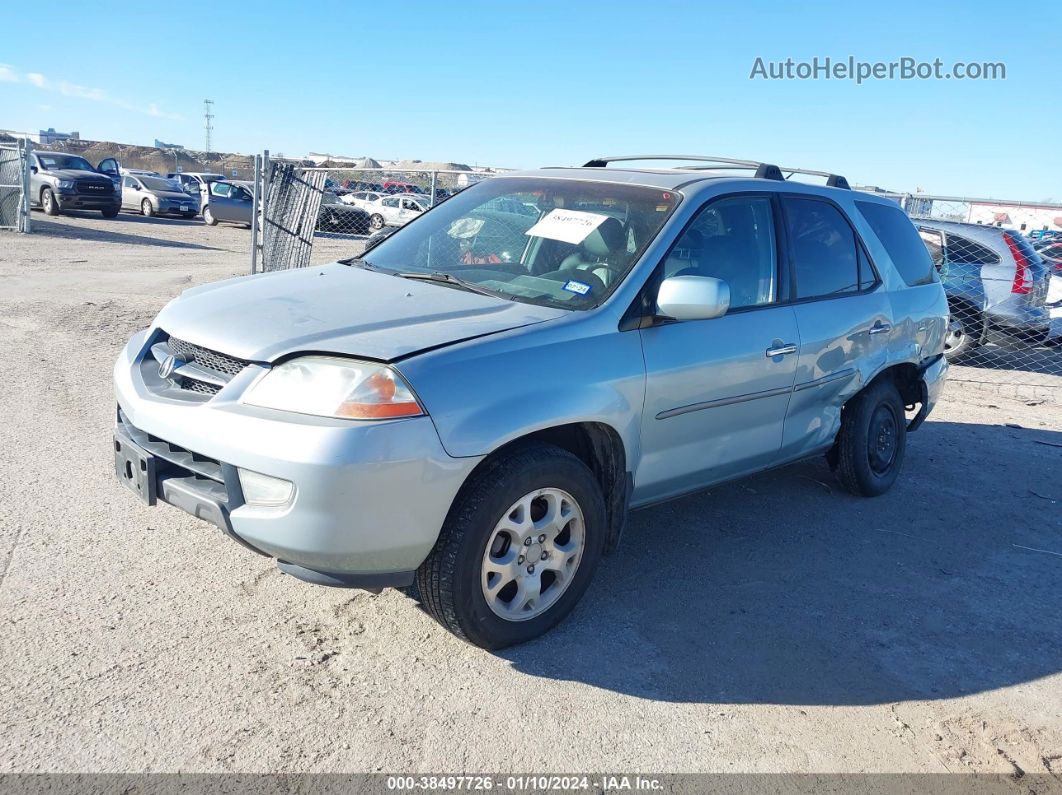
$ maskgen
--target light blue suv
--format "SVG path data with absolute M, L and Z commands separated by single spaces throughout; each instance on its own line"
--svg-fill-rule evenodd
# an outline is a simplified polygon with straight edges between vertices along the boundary
M 930 256 L 906 215 L 890 201 L 850 191 L 842 177 L 828 175 L 826 188 L 788 181 L 774 165 L 714 158 L 665 156 L 694 167 L 657 168 L 653 157 L 597 159 L 580 168 L 552 168 L 491 178 L 445 201 L 351 260 L 320 267 L 238 278 L 188 290 L 167 305 L 150 328 L 133 336 L 116 364 L 115 468 L 119 478 L 149 504 L 162 500 L 215 524 L 234 540 L 277 561 L 284 572 L 313 583 L 370 589 L 405 587 L 445 627 L 474 644 L 494 649 L 533 638 L 558 623 L 584 594 L 600 556 L 618 545 L 628 511 L 792 461 L 824 454 L 852 493 L 875 496 L 891 487 L 903 462 L 906 436 L 928 415 L 943 385 L 948 305 Z

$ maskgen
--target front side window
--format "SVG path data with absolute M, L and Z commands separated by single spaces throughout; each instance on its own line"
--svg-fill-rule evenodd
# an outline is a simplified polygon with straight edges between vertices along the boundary
M 225 197 L 229 196 L 231 192 L 232 186 L 226 183 L 214 182 L 210 186 L 210 191 L 215 195 Z
M 936 230 L 919 227 L 919 234 L 936 268 L 939 270 L 943 264 L 944 256 L 944 243 L 942 233 Z
M 730 287 L 731 309 L 767 304 L 775 301 L 777 286 L 776 248 L 770 198 L 764 197 L 733 197 L 716 201 L 705 207 L 677 241 L 664 264 L 664 277 L 691 275 L 715 277 L 726 281 Z
M 137 184 L 132 178 L 128 177 L 123 177 L 123 186 L 134 189 L 137 188 Z
M 854 230 L 836 207 L 824 201 L 786 197 L 783 201 L 789 236 L 793 276 L 797 299 L 831 296 L 858 291 L 860 287 L 859 258 Z
M 619 183 L 525 177 L 495 177 L 475 185 L 433 208 L 368 251 L 363 259 L 350 262 L 391 271 L 451 275 L 456 279 L 515 300 L 574 309 L 588 309 L 604 300 L 623 280 L 675 207 L 680 197 L 671 191 Z

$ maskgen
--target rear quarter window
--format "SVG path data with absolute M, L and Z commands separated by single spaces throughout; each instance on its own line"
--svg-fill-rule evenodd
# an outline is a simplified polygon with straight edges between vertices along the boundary
M 886 250 L 896 269 L 907 284 L 912 286 L 930 283 L 934 280 L 934 263 L 926 247 L 911 221 L 904 211 L 899 208 L 876 203 L 855 201 L 856 206 L 860 213 L 870 226 Z

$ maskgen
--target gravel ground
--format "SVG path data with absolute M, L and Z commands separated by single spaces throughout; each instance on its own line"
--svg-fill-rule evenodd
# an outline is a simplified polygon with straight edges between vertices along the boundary
M 0 237 L 0 432 L 0 772 L 23 771 L 751 771 L 982 771 L 1062 774 L 1062 405 L 1048 388 L 1040 402 L 954 382 L 929 422 L 910 441 L 905 471 L 890 494 L 870 501 L 845 495 L 822 460 L 801 464 L 635 513 L 619 552 L 604 561 L 585 600 L 565 624 L 541 640 L 496 655 L 462 644 L 396 591 L 375 595 L 302 585 L 175 508 L 142 508 L 110 471 L 111 365 L 125 339 L 183 288 L 247 270 L 247 230 L 128 216 L 45 219 L 35 214 L 38 235 Z

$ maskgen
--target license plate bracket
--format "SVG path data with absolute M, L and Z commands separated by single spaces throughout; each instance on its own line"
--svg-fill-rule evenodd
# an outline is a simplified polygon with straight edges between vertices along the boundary
M 152 506 L 157 503 L 157 460 L 155 456 L 137 445 L 116 431 L 114 437 L 115 472 L 119 480 L 128 488 L 140 497 L 145 504 Z

